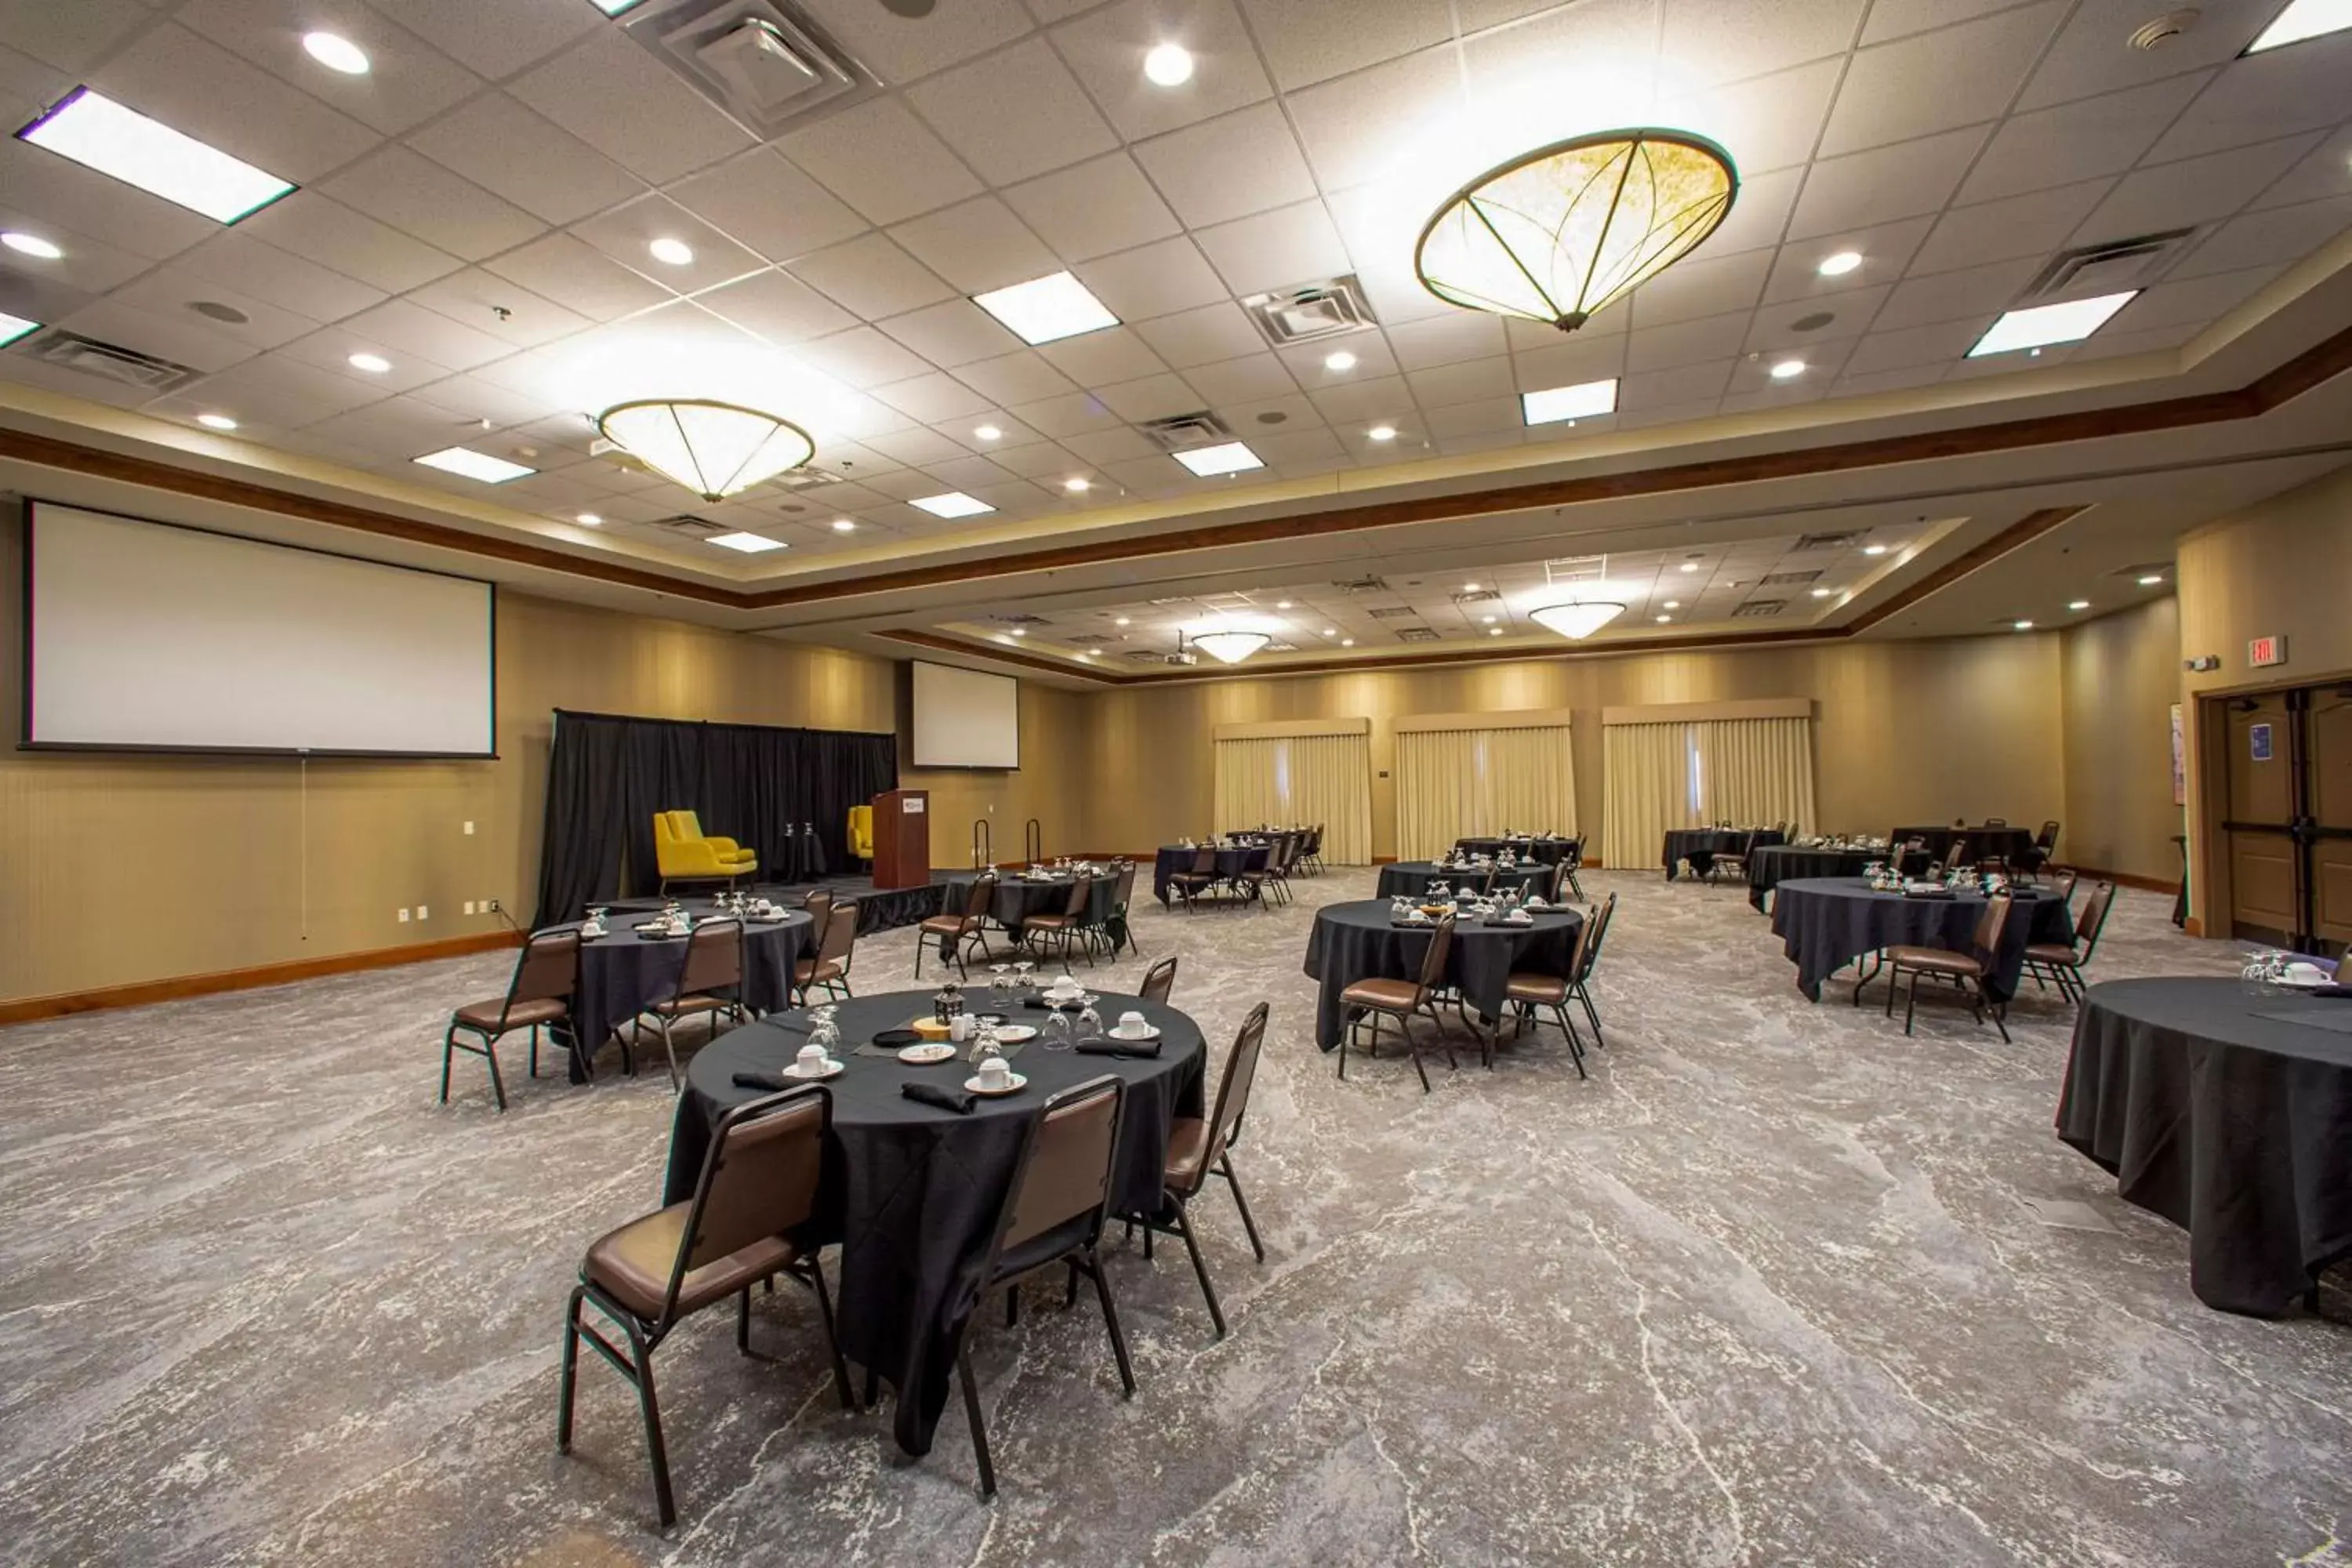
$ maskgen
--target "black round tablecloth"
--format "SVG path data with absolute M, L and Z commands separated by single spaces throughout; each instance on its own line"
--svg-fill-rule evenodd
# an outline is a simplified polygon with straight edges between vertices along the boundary
M 1889 835 L 1891 844 L 1898 847 L 1913 836 L 1925 839 L 1925 854 L 1929 862 L 1940 862 L 1957 838 L 1967 840 L 1967 858 L 1970 864 L 1998 856 L 2005 858 L 2012 866 L 2021 863 L 2034 845 L 2034 831 L 2021 826 L 1947 826 L 1897 827 Z
M 1400 894 L 1417 897 L 1438 881 L 1455 887 L 1466 882 L 1475 886 L 1483 885 L 1491 870 L 1496 892 L 1509 889 L 1548 891 L 1554 868 L 1540 861 L 1511 868 L 1444 867 L 1430 861 L 1399 861 L 1380 868 L 1377 893 L 1382 900 Z
M 1759 847 L 1748 859 L 1748 900 L 1759 912 L 1764 911 L 1767 894 L 1782 881 L 1800 879 L 1860 876 L 1867 864 L 1886 859 L 1885 850 L 1840 849 L 1781 845 Z
M 1545 866 L 1556 865 L 1572 853 L 1575 839 L 1555 837 L 1470 837 L 1457 839 L 1454 847 L 1457 852 L 1473 856 L 1483 854 L 1498 858 L 1507 847 L 1521 860 L 1532 859 Z
M 1305 959 L 1304 973 L 1319 983 L 1316 1039 L 1323 1050 L 1336 1049 L 1347 1022 L 1340 998 L 1348 985 L 1367 978 L 1418 979 L 1430 936 L 1427 929 L 1394 924 L 1387 900 L 1364 900 L 1328 905 L 1317 911 Z M 1572 909 L 1538 911 L 1530 927 L 1498 927 L 1466 919 L 1457 923 L 1444 976 L 1483 1018 L 1499 1019 L 1504 1011 L 1508 975 L 1516 970 L 1565 973 L 1584 916 Z
M 2232 979 L 2164 978 L 2107 982 L 2090 986 L 2080 1010 L 2056 1121 L 2059 1138 L 2117 1176 L 2122 1197 L 2189 1230 L 2191 1287 L 2199 1299 L 2216 1309 L 2264 1316 L 2284 1313 L 2320 1270 L 2352 1255 L 2352 1002 L 2255 989 Z
M 1074 876 L 1064 873 L 1049 879 L 1029 879 L 1017 871 L 1000 871 L 992 910 L 994 920 L 1016 933 L 1033 916 L 1060 914 L 1068 907 Z M 1105 921 L 1112 911 L 1117 879 L 1116 873 L 1107 870 L 1094 878 L 1089 893 L 1089 919 L 1097 925 Z M 958 871 L 946 874 L 945 911 L 961 914 L 977 872 Z
M 1192 869 L 1198 853 L 1197 848 L 1165 845 L 1156 852 L 1153 884 L 1155 897 L 1164 905 L 1171 901 L 1170 877 Z M 1244 870 L 1265 868 L 1271 849 L 1270 844 L 1259 843 L 1220 847 L 1215 851 L 1216 874 L 1222 879 L 1237 878 Z
M 911 991 L 862 997 L 839 1006 L 844 1072 L 825 1083 L 833 1096 L 831 1131 L 817 1201 L 817 1236 L 840 1244 L 837 1321 L 844 1353 L 887 1378 L 898 1392 L 894 1435 L 908 1454 L 926 1454 L 949 1391 L 957 1337 L 978 1300 L 978 1279 L 1011 1178 L 1023 1128 L 1052 1093 L 1108 1073 L 1128 1081 L 1117 1155 L 1116 1209 L 1156 1213 L 1172 1121 L 1202 1115 L 1203 1037 L 1185 1014 L 1129 995 L 1098 994 L 1106 1024 L 1126 1010 L 1141 1011 L 1163 1034 L 1160 1056 L 1142 1060 L 1046 1049 L 1032 1040 L 1010 1058 L 1028 1087 L 1010 1097 L 984 1100 L 966 1117 L 904 1099 L 900 1085 L 916 1080 L 956 1089 L 974 1069 L 961 1058 L 925 1068 L 854 1053 L 877 1032 L 930 1014 L 931 992 Z M 726 1110 L 772 1090 L 734 1085 L 737 1071 L 779 1072 L 806 1043 L 805 1015 L 795 1013 L 733 1030 L 695 1054 L 676 1112 L 663 1203 L 690 1198 L 714 1128 Z M 1015 1006 L 1009 1013 L 1018 1022 L 1041 1023 L 1045 1014 Z
M 570 1005 L 578 1047 L 570 1052 L 572 1082 L 587 1082 L 587 1065 L 616 1027 L 636 1016 L 649 1003 L 671 994 L 689 939 L 642 935 L 633 928 L 651 916 L 616 910 L 606 917 L 607 935 L 582 943 L 579 984 Z M 793 965 L 814 945 L 814 919 L 807 911 L 793 909 L 778 922 L 744 921 L 741 1001 L 756 1014 L 790 1006 Z M 553 929 L 578 929 L 576 922 Z
M 1822 983 L 1853 959 L 1895 945 L 1934 947 L 1984 957 L 1974 946 L 1974 931 L 1984 907 L 1981 896 L 1963 892 L 1947 900 L 1874 892 L 1864 879 L 1854 878 L 1788 879 L 1779 884 L 1772 916 L 1772 931 L 1783 938 L 1786 955 L 1798 964 L 1800 988 L 1817 1002 Z M 2052 893 L 2018 888 L 2000 945 L 1988 973 L 1987 988 L 1996 1000 L 2005 1001 L 2016 994 L 2027 944 L 2065 942 L 2072 932 L 2067 901 Z
M 1715 854 L 1738 854 L 1751 846 L 1761 847 L 1783 843 L 1786 833 L 1774 829 L 1738 829 L 1699 828 L 1669 830 L 1664 834 L 1662 852 L 1664 875 L 1669 881 L 1675 878 L 1679 864 L 1687 860 L 1696 875 L 1705 876 L 1711 867 Z

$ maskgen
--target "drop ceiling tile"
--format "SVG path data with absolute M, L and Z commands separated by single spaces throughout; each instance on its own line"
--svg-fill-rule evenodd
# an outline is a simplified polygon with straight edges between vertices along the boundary
M 2042 258 L 2027 257 L 1909 279 L 1896 286 L 1875 318 L 1868 323 L 1874 330 L 1890 330 L 1959 321 L 1974 321 L 1983 325 L 2015 303 L 2043 266 Z
M 1121 424 L 1117 416 L 1089 394 L 1076 393 L 1017 405 L 1009 410 L 1024 423 L 1065 444 L 1070 437 L 1092 430 L 1098 430 Z
M 1024 348 L 1013 353 L 958 366 L 954 372 L 957 378 L 1002 407 L 1064 395 L 1076 390 L 1075 384 L 1033 350 Z
M 1849 354 L 1843 370 L 1844 380 L 1924 364 L 1947 366 L 1962 357 L 1982 334 L 1990 319 L 1989 314 L 1971 320 L 1947 321 L 1929 326 L 1873 331 L 1864 337 Z
M 395 363 L 420 359 L 457 371 L 473 370 L 515 353 L 512 345 L 407 300 L 395 300 L 349 319 L 341 326 L 353 334 L 382 346 Z
M 403 146 L 386 145 L 329 180 L 320 189 L 325 195 L 415 239 L 470 260 L 479 260 L 530 241 L 545 230 L 541 221 Z
M 1307 201 L 1316 195 L 1316 184 L 1279 106 L 1264 102 L 1136 145 L 1134 154 L 1166 201 L 1187 225 L 1196 229 L 1272 208 Z
M 730 160 L 668 189 L 666 194 L 681 206 L 752 250 L 774 261 L 785 261 L 852 237 L 866 227 L 865 221 L 773 151 L 763 147 Z
M 800 258 L 792 263 L 788 270 L 868 321 L 902 313 L 952 296 L 956 292 L 882 234 L 871 234 Z
M 945 374 L 936 372 L 874 389 L 871 395 L 912 418 L 930 425 L 987 411 L 992 405 Z M 921 461 L 905 457 L 883 437 L 876 437 L 867 443 L 903 461 Z
M 1725 5 L 1717 0 L 1669 0 L 1664 8 L 1660 51 L 1695 79 L 1709 82 L 1724 82 L 1756 76 L 1825 57 L 1843 55 L 1854 42 L 1867 0 L 1783 0 L 1769 5 Z
M 1076 262 L 1141 245 L 1179 233 L 1181 226 L 1132 159 L 1122 152 L 1049 174 L 1003 191 L 1003 198 L 1065 261 Z
M 1024 478 L 1056 480 L 1073 477 L 1083 477 L 1089 466 L 1063 446 L 1043 441 L 1008 448 L 997 453 L 994 459 L 1000 467 Z
M 1216 405 L 1213 410 L 1234 430 L 1237 438 L 1251 443 L 1263 437 L 1300 428 L 1316 427 L 1322 424 L 1322 417 L 1312 403 L 1301 395 L 1295 394 L 1245 403 Z
M 778 346 L 787 346 L 856 326 L 856 320 L 799 280 L 778 269 L 768 269 L 695 296 L 694 303 Z
M 862 389 L 904 381 L 927 373 L 929 363 L 872 327 L 861 327 L 795 346 L 793 355 L 847 385 Z
M 268 355 L 272 361 L 293 360 L 336 375 L 365 389 L 371 395 L 353 401 L 369 401 L 415 390 L 450 376 L 454 368 L 401 350 L 383 340 L 352 330 L 348 323 L 337 323 L 290 343 Z M 349 356 L 360 353 L 373 353 L 390 361 L 390 370 L 376 374 L 362 373 L 349 365 Z
M 120 101 L 289 182 L 307 184 L 367 152 L 381 142 L 379 133 L 178 26 L 167 22 L 153 27 L 90 75 L 91 85 Z
M 1076 434 L 1065 438 L 1062 445 L 1090 467 L 1102 468 L 1118 463 L 1163 456 L 1161 448 L 1149 438 L 1129 428 L 1121 426 Z
M 1515 353 L 1511 357 L 1513 389 L 1523 392 L 1580 384 L 1622 375 L 1629 341 L 1624 335 L 1584 341 L 1580 333 L 1532 351 Z M 1422 373 L 1440 375 L 1445 372 Z
M 1794 167 L 1769 172 L 1744 181 L 1731 212 L 1714 233 L 1693 253 L 1694 258 L 1712 258 L 1756 248 L 1775 247 L 1781 243 L 1807 175 L 1806 169 Z
M 2304 157 L 2294 169 L 2262 193 L 2253 205 L 2258 207 L 2292 205 L 2352 194 L 2352 126 L 2347 126 Z
M 488 92 L 408 139 L 410 147 L 550 224 L 568 224 L 643 192 L 643 181 L 505 93 Z
M 215 280 L 193 274 L 175 261 L 152 269 L 131 285 L 114 290 L 109 297 L 112 302 L 142 310 L 165 320 L 184 320 L 209 332 L 223 335 L 254 352 L 278 347 L 319 328 L 319 321 L 280 308 L 251 293 L 224 286 Z M 198 301 L 234 309 L 249 318 L 243 323 L 216 321 L 189 309 Z
M 408 300 L 498 340 L 514 349 L 533 348 L 591 328 L 593 321 L 507 280 L 481 269 L 470 268 L 412 292 Z
M 1019 340 L 968 300 L 950 300 L 877 323 L 880 329 L 938 367 L 950 369 L 1008 354 L 1020 347 Z
M 1169 364 L 1180 369 L 1255 353 L 1263 349 L 1265 342 L 1243 310 L 1230 300 L 1135 324 L 1135 331 Z
M 121 286 L 153 266 L 155 258 L 118 248 L 28 210 L 0 205 L 0 229 L 31 234 L 48 240 L 65 253 L 56 260 L 35 258 L 12 249 L 0 250 L 0 272 L 93 297 Z M 19 316 L 26 314 L 29 302 L 21 299 L 12 300 Z
M 1186 370 L 1184 378 L 1198 395 L 1194 406 L 1223 407 L 1254 403 L 1292 395 L 1299 389 L 1297 382 L 1277 356 L 1262 351 L 1218 362 L 1194 365 Z
M 1018 0 L 961 0 L 909 15 L 862 0 L 803 0 L 807 11 L 849 52 L 887 82 L 908 82 L 968 60 L 1030 31 L 1033 23 Z
M 78 75 L 150 21 L 153 14 L 131 0 L 77 0 L 71 4 L 56 4 L 51 0 L 9 0 L 0 6 L 0 18 L 10 47 L 59 71 Z
M 951 439 L 933 430 L 915 427 L 877 437 L 866 445 L 902 464 L 925 466 L 951 460 L 968 454 L 965 448 Z
M 1224 482 L 1200 479 L 1191 475 L 1171 458 L 1164 454 L 1102 466 L 1102 471 L 1129 498 L 1153 499 L 1175 496 L 1198 489 L 1202 485 Z
M 1137 379 L 1168 368 L 1129 329 L 1122 327 L 1101 330 L 1040 346 L 1038 352 L 1063 373 L 1087 387 Z
M 1397 374 L 1402 368 L 1382 334 L 1376 329 L 1277 350 L 1277 356 L 1303 387 L 1309 391 Z M 1353 355 L 1354 363 L 1344 369 L 1333 369 L 1326 363 L 1335 352 Z
M 1751 316 L 1745 311 L 1654 327 L 1638 329 L 1631 334 L 1627 361 L 1628 374 L 1672 368 L 1734 357 L 1743 353 Z
M 660 288 L 687 295 L 762 270 L 764 259 L 660 194 L 649 194 L 572 226 L 572 234 Z M 690 247 L 692 258 L 682 266 L 656 260 L 649 247 L 658 239 L 677 239 Z
M 1287 478 L 1333 471 L 1349 466 L 1347 451 L 1337 435 L 1325 427 L 1265 433 L 1251 437 L 1251 447 L 1264 461 Z
M 1398 362 L 1408 370 L 1431 368 L 1503 353 L 1507 346 L 1502 320 L 1487 313 L 1454 309 L 1444 315 L 1386 327 L 1386 335 Z
M 1426 429 L 1440 442 L 1442 449 L 1454 450 L 1447 443 L 1469 437 L 1510 436 L 1514 444 L 1527 433 L 1521 405 L 1517 396 L 1455 405 L 1430 411 L 1426 416 Z
M 1508 356 L 1502 356 L 1407 373 L 1406 378 L 1422 407 L 1433 410 L 1454 405 L 1515 395 L 1518 390 Z
M 388 292 L 402 292 L 461 268 L 459 260 L 315 191 L 299 191 L 240 223 L 237 231 L 370 287 Z
M 889 231 L 892 238 L 964 294 L 972 295 L 1037 279 L 1063 269 L 1053 254 L 997 197 L 981 196 L 898 226 Z
M 1150 319 L 1230 297 L 1230 291 L 1189 238 L 1179 237 L 1082 263 L 1073 268 L 1076 275 L 1112 312 L 1125 321 Z
M 1232 292 L 1237 296 L 1287 288 L 1339 275 L 1349 268 L 1349 256 L 1321 202 L 1310 200 L 1199 231 L 1194 237 Z
M 1346 384 L 1338 384 L 1309 390 L 1309 398 L 1327 421 L 1366 424 L 1382 420 L 1401 428 L 1417 425 L 1420 413 L 1403 376 L 1382 376 Z M 1366 442 L 1376 448 L 1383 444 Z
M 2000 127 L 1959 193 L 1960 203 L 1978 204 L 2026 192 L 2121 174 L 2138 161 L 2210 77 L 2201 73 L 2157 81 L 2137 88 L 2011 117 Z
M 1050 36 L 1055 47 L 1122 134 L 1131 142 L 1160 134 L 1267 99 L 1274 94 L 1247 31 L 1230 0 L 1120 0 L 1054 28 Z M 1145 79 L 1139 64 L 1150 48 L 1171 38 L 1181 41 L 1202 64 L 1189 81 L 1176 88 L 1160 88 Z
M 383 302 L 385 292 L 261 241 L 246 226 L 238 226 L 183 254 L 175 265 L 191 276 L 250 292 L 317 322 L 333 321 Z
M 490 421 L 493 426 L 505 428 L 525 424 L 545 416 L 545 403 L 535 395 L 520 392 L 470 374 L 448 377 L 423 385 L 412 395 L 449 411 L 453 417 Z
M 1713 402 L 1723 395 L 1737 361 L 1727 359 L 1628 375 L 1621 380 L 1618 406 L 1622 412 L 1632 413 Z
M 1286 103 L 1318 178 L 1325 190 L 1339 190 L 1391 177 L 1460 114 L 1463 99 L 1462 72 L 1454 48 L 1431 48 L 1290 95 Z M 1334 22 L 1352 19 L 1353 6 L 1321 8 Z M 1443 20 L 1443 11 L 1425 6 L 1423 10 Z
M 2255 193 L 2282 175 L 2318 142 L 2317 134 L 2308 134 L 2140 169 L 2124 177 L 2075 232 L 2076 244 L 2116 239 L 2221 219 L 2241 209 Z
M 2130 332 L 2102 332 L 2074 348 L 2069 363 L 2084 362 L 2178 349 L 2197 336 L 2203 327 L 2198 322 L 2189 321 Z
M 1922 216 L 1863 229 L 1831 234 L 1784 247 L 1775 259 L 1763 296 L 1768 302 L 1778 303 L 1806 300 L 1834 309 L 1838 297 L 1905 276 L 1916 251 L 1935 223 L 1933 217 Z M 1817 269 L 1822 258 L 1850 250 L 1864 257 L 1863 266 L 1840 277 L 1822 277 Z
M 482 77 L 499 79 L 556 51 L 589 32 L 608 25 L 597 10 L 571 0 L 500 0 L 493 5 L 480 0 L 398 0 L 390 9 L 401 24 Z
M 1846 62 L 1839 56 L 1713 90 L 1697 126 L 1730 153 L 1744 180 L 1769 170 L 1795 167 L 1811 160 L 1829 116 Z
M 776 144 L 795 163 L 873 224 L 893 224 L 978 194 L 982 186 L 938 138 L 896 99 L 877 98 L 854 106 L 784 137 Z
M 2041 4 L 2006 11 L 1858 51 L 1851 60 L 1821 146 L 1823 156 L 1853 153 L 1998 119 L 2006 110 L 2069 5 L 2068 0 L 2045 0 Z
M 1952 197 L 1970 163 L 1986 141 L 1989 128 L 1982 126 L 1950 132 L 1896 145 L 1819 161 L 1811 165 L 1790 223 L 1789 237 L 1806 238 L 1871 226 L 1941 209 Z
M 1244 0 L 1244 8 L 1261 50 L 1280 87 L 1287 92 L 1443 42 L 1450 37 L 1451 24 L 1444 7 L 1406 0 L 1362 0 L 1337 6 L 1301 5 L 1294 0 Z
M 1040 37 L 923 81 L 907 92 L 913 108 L 985 181 L 1003 186 L 1116 149 L 1119 142 L 1047 42 Z
M 2297 260 L 2334 240 L 2352 226 L 2352 193 L 2329 199 L 2245 214 L 2221 226 L 2168 274 L 2168 280 L 2179 280 L 2219 272 Z
M 2339 37 L 2233 60 L 2165 132 L 2148 155 L 2163 163 L 2339 124 L 2344 120 L 2347 53 L 2345 38 Z
M 936 432 L 948 437 L 966 451 L 1001 460 L 1003 453 L 1043 441 L 1041 435 L 999 409 L 992 408 L 936 426 Z M 982 437 L 977 431 L 984 427 L 999 432 L 992 439 Z
M 1020 477 L 985 458 L 975 456 L 965 456 L 930 463 L 925 470 L 946 487 L 972 494 L 979 494 L 996 487 L 1017 482 Z
M 2042 190 L 1992 202 L 1948 209 L 1914 257 L 1910 268 L 1916 275 L 1948 270 L 2021 256 L 2046 257 L 2060 248 L 2112 187 L 2114 180 L 2102 178 Z
M 156 355 L 205 372 L 222 371 L 253 356 L 257 349 L 186 311 L 143 309 L 124 301 L 118 296 L 89 304 L 53 323 L 69 331 Z
M 743 151 L 755 140 L 614 26 L 599 30 L 514 80 L 509 89 L 522 101 L 642 179 L 659 184 L 677 179 Z
M 180 21 L 243 58 L 383 134 L 399 135 L 479 91 L 483 84 L 475 75 L 356 0 L 192 0 L 178 13 Z M 343 37 L 368 52 L 373 68 L 358 76 L 325 69 L 300 47 L 304 33 L 321 28 Z
M 662 304 L 674 296 L 570 234 L 553 234 L 484 264 L 486 271 L 528 289 L 594 321 L 606 322 Z
M 2284 267 L 2270 265 L 2158 283 L 2118 312 L 2110 324 L 2117 331 L 2136 332 L 2180 324 L 2202 325 L 2214 321 L 2245 301 L 2279 275 Z
M 1517 138 L 1536 144 L 1573 129 L 1558 112 L 1562 105 L 1582 100 L 1622 105 L 1629 96 L 1624 80 L 1629 69 L 1647 77 L 1657 55 L 1661 8 L 1656 0 L 1582 0 L 1579 5 L 1558 6 L 1519 26 L 1478 36 L 1478 24 L 1465 15 L 1464 71 L 1471 92 L 1483 101 L 1507 103 L 1545 125 L 1548 134 Z

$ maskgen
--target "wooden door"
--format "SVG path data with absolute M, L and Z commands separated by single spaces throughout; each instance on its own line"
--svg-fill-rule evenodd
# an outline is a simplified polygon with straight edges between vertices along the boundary
M 2288 692 L 2233 700 L 2226 704 L 2228 743 L 2227 791 L 2224 822 L 2230 862 L 2231 934 L 2242 939 L 2289 946 L 2303 926 L 2304 884 L 2296 831 L 2299 790 L 2295 766 L 2295 704 Z
M 2326 952 L 2339 955 L 2352 941 L 2352 686 L 2315 689 L 2307 694 L 2307 810 L 2313 936 Z

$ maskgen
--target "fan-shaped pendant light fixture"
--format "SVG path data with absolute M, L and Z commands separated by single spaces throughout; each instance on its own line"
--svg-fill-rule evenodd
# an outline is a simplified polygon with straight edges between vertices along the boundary
M 1567 595 L 1528 606 L 1526 611 L 1529 617 L 1549 630 L 1571 640 L 1583 640 L 1624 612 L 1626 605 L 1609 595 L 1606 555 L 1568 564 L 1565 574 L 1555 572 L 1555 563 L 1547 563 L 1546 573 L 1555 595 L 1565 586 Z M 1595 597 L 1585 598 L 1585 588 L 1592 588 Z M 1597 562 L 1597 570 L 1588 568 L 1591 562 Z
M 1426 288 L 1442 300 L 1472 309 L 1549 323 L 1568 332 L 1690 251 L 1716 230 L 1731 208 L 1738 180 L 1728 153 L 1710 141 L 1687 132 L 1633 128 L 1584 135 L 1549 145 L 1493 169 L 1446 200 L 1424 228 L 1416 248 L 1416 271 Z
M 1272 639 L 1266 632 L 1237 628 L 1223 628 L 1194 633 L 1190 636 L 1192 645 L 1207 652 L 1223 663 L 1236 664 L 1265 647 Z
M 681 399 L 628 402 L 606 410 L 596 421 L 601 433 L 656 470 L 710 501 L 718 501 L 808 461 L 815 450 L 813 439 L 798 426 L 772 415 L 717 401 Z

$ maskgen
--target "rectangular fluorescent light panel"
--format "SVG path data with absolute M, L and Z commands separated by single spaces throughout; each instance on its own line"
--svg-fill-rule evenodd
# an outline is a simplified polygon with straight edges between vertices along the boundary
M 5 347 L 37 329 L 39 323 L 13 316 L 5 312 L 0 312 L 0 347 Z
M 229 226 L 296 190 L 293 184 L 123 106 L 83 86 L 17 133 L 18 138 Z
M 1065 271 L 973 297 L 973 301 L 1028 343 L 1035 345 L 1119 325 L 1118 319 L 1070 273 Z
M 914 500 L 910 504 L 935 516 L 946 519 L 960 519 L 994 511 L 993 507 L 962 492 L 949 492 L 943 494 Z
M 746 531 L 737 531 L 710 537 L 707 543 L 747 553 L 757 553 L 788 547 L 785 542 Z
M 1598 416 L 1615 412 L 1619 387 L 1617 377 L 1599 381 L 1522 393 L 1523 421 L 1529 426 Z
M 644 0 L 591 0 L 594 5 L 608 16 L 615 16 L 637 7 Z
M 2089 338 L 2140 291 L 2134 290 L 2004 312 L 1969 352 L 1966 357 L 1973 358 L 2080 341 Z
M 537 472 L 533 468 L 462 447 L 453 447 L 415 458 L 415 463 L 490 484 L 503 483 Z
M 1265 467 L 1263 460 L 1244 443 L 1236 441 L 1211 447 L 1181 450 L 1171 455 L 1197 477 L 1213 477 Z
M 2292 0 L 2244 51 L 2248 56 L 2352 27 L 2352 0 Z

